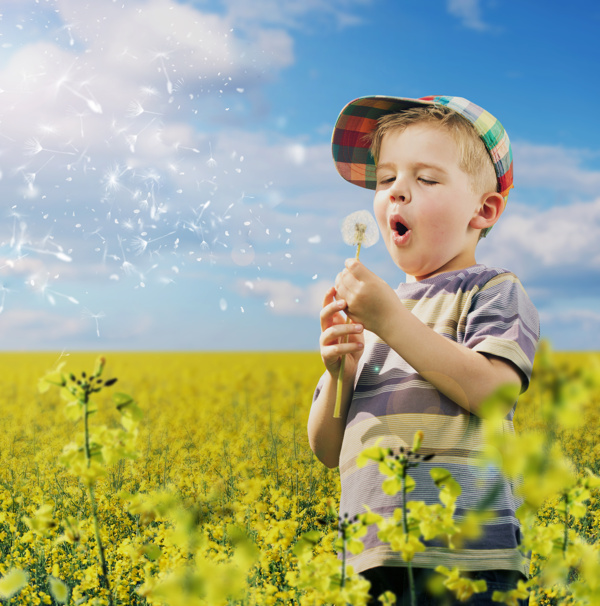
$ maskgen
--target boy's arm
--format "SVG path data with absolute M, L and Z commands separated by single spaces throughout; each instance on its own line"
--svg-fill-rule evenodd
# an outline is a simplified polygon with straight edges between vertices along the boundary
M 307 428 L 309 441 L 312 450 L 322 463 L 331 468 L 338 467 L 347 414 L 354 387 L 354 383 L 358 362 L 364 348 L 364 340 L 362 326 L 346 322 L 346 318 L 340 312 L 347 306 L 344 300 L 335 300 L 335 288 L 330 288 L 326 294 L 320 316 L 321 327 L 320 348 L 321 355 L 326 368 L 320 391 L 313 403 L 310 411 Z M 340 418 L 334 418 L 334 412 L 337 388 L 337 380 L 341 364 L 341 355 L 346 355 L 343 383 Z
M 353 388 L 353 384 L 345 381 L 342 393 L 341 413 L 339 418 L 334 418 L 334 411 L 336 396 L 337 379 L 326 372 L 320 393 L 314 401 L 311 408 L 307 427 L 310 446 L 317 457 L 323 464 L 330 468 L 336 468 L 339 464 L 339 460 L 346 422 L 346 418 Z
M 481 405 L 501 386 L 509 386 L 514 389 L 513 397 L 507 399 L 508 405 L 504 413 L 508 412 L 520 393 L 522 384 L 521 376 L 513 365 L 501 358 L 480 353 L 440 335 L 423 323 L 415 316 L 396 298 L 398 320 L 380 328 L 379 336 L 424 378 L 442 393 L 469 412 L 478 414 Z
M 336 281 L 336 290 L 348 301 L 348 313 L 353 321 L 361 323 L 365 328 L 377 334 L 425 379 L 445 395 L 467 411 L 478 414 L 481 404 L 500 387 L 508 385 L 514 387 L 514 402 L 519 394 L 523 381 L 520 372 L 509 362 L 501 358 L 480 353 L 444 337 L 423 323 L 404 306 L 394 291 L 383 281 L 356 260 L 348 260 L 345 269 Z

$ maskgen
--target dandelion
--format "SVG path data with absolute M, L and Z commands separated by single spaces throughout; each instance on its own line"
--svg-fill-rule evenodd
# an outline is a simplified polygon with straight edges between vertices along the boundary
M 369 211 L 361 210 L 348 215 L 343 221 L 341 227 L 342 236 L 345 243 L 352 246 L 358 246 L 356 256 L 357 260 L 359 257 L 361 246 L 369 247 L 375 244 L 379 238 L 379 233 L 376 222 L 374 218 Z
M 376 222 L 370 212 L 365 210 L 361 210 L 350 214 L 343 221 L 341 227 L 342 236 L 345 243 L 352 246 L 357 246 L 356 259 L 359 259 L 360 251 L 362 246 L 369 247 L 376 243 L 379 237 L 379 233 Z M 337 384 L 336 400 L 334 411 L 334 418 L 340 418 L 342 386 L 345 364 L 345 353 L 341 359 L 340 367 Z M 347 318 L 346 322 L 350 323 L 350 318 Z

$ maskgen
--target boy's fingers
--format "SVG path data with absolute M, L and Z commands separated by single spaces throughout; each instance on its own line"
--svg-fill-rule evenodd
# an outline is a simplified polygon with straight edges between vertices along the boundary
M 327 328 L 322 332 L 320 342 L 321 346 L 326 346 L 341 342 L 346 337 L 351 337 L 353 341 L 360 340 L 364 340 L 361 333 L 363 332 L 363 325 L 352 323 L 344 323 L 342 324 L 336 324 Z
M 323 302 L 323 307 L 327 306 L 330 303 L 334 300 L 335 292 L 336 292 L 334 287 L 331 287 L 326 293 Z
M 323 347 L 321 352 L 324 359 L 329 359 L 333 361 L 345 354 L 352 354 L 362 350 L 365 345 L 361 342 L 350 342 L 346 343 L 339 343 Z
M 336 299 L 331 300 L 327 298 L 324 301 L 324 305 L 321 310 L 320 315 L 321 321 L 325 320 L 334 315 L 346 307 L 346 303 L 343 299 L 334 300 Z

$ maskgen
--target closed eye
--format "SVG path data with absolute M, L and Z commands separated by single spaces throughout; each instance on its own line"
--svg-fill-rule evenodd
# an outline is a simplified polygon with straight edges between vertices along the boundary
M 433 185 L 438 183 L 437 181 L 429 179 L 423 177 L 419 177 L 419 181 L 427 185 Z

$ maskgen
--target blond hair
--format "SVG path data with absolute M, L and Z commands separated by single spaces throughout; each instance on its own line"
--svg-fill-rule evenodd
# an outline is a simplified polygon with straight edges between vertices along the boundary
M 402 131 L 411 125 L 420 124 L 430 124 L 443 129 L 451 135 L 457 145 L 459 153 L 459 167 L 470 176 L 474 193 L 498 192 L 499 187 L 497 177 L 490 155 L 484 143 L 470 122 L 464 117 L 446 106 L 427 106 L 411 108 L 401 112 L 383 115 L 378 121 L 376 128 L 365 137 L 370 144 L 370 151 L 377 165 L 383 137 L 391 131 Z

